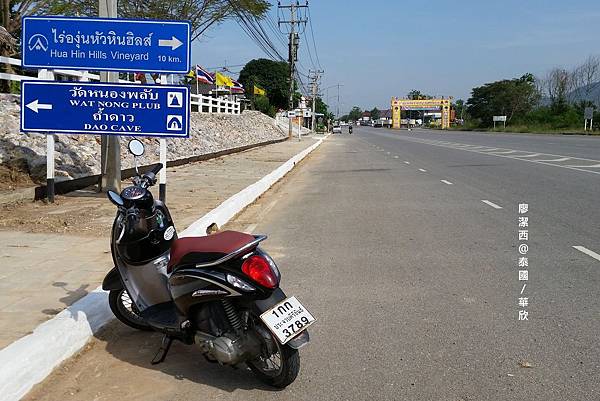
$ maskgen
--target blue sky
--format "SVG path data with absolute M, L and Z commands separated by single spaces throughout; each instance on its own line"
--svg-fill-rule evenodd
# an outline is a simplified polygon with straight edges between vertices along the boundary
M 323 88 L 340 83 L 340 112 L 347 112 L 352 106 L 388 108 L 391 96 L 404 96 L 413 88 L 429 94 L 467 99 L 471 88 L 494 80 L 516 77 L 528 72 L 539 75 L 556 66 L 569 68 L 581 62 L 590 54 L 600 55 L 600 0 L 572 0 L 568 2 L 553 0 L 512 0 L 496 1 L 484 0 L 442 1 L 412 2 L 372 0 L 368 2 L 356 1 L 313 0 L 309 3 L 320 63 L 326 72 L 322 82 Z M 193 61 L 207 67 L 243 64 L 252 59 L 265 56 L 234 22 L 227 22 L 213 29 L 193 45 Z M 301 39 L 301 70 L 306 73 L 313 67 L 306 47 L 312 44 L 308 29 Z M 337 89 L 329 89 L 329 104 L 336 110 Z M 287 54 L 287 49 L 275 38 L 282 54 Z M 278 19 L 275 5 L 269 13 L 273 19 Z

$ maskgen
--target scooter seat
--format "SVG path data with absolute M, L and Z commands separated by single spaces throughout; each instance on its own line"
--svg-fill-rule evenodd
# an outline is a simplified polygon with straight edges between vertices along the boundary
M 256 240 L 255 236 L 235 231 L 226 231 L 202 237 L 186 237 L 178 239 L 172 243 L 170 254 L 170 260 L 168 266 L 168 271 L 172 271 L 177 266 L 190 264 L 205 263 L 211 262 L 231 253 Z

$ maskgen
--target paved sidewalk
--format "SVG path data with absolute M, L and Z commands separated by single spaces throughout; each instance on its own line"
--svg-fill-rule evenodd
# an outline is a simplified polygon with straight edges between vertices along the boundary
M 3 263 L 0 269 L 0 349 L 29 333 L 41 323 L 52 317 L 99 286 L 105 274 L 112 266 L 109 244 L 109 231 L 116 211 L 106 198 L 90 191 L 79 191 L 75 194 L 58 197 L 56 204 L 24 203 L 0 210 L 0 259 Z M 254 149 L 216 159 L 168 169 L 168 184 L 167 201 L 179 232 L 228 198 L 269 173 L 298 153 L 314 144 L 318 140 L 308 137 L 301 141 L 293 140 Z

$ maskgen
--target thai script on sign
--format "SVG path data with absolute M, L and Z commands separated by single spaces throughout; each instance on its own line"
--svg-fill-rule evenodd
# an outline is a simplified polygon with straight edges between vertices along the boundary
M 75 44 L 75 47 L 80 48 L 80 45 L 99 45 L 132 46 L 138 46 L 151 47 L 153 33 L 149 33 L 146 37 L 135 36 L 133 32 L 129 31 L 124 35 L 117 35 L 115 31 L 110 31 L 106 34 L 98 31 L 92 34 L 83 34 L 78 30 L 76 34 L 68 33 L 64 30 L 58 32 L 56 28 L 52 28 L 52 31 L 54 43 L 63 44 Z
M 110 98 L 115 99 L 119 98 L 124 99 L 147 100 L 157 101 L 160 95 L 152 89 L 144 89 L 141 91 L 126 91 L 128 90 L 121 91 L 94 89 L 85 89 L 81 87 L 75 87 L 69 90 L 73 98 Z
M 127 118 L 129 122 L 134 122 L 135 118 L 135 116 L 130 114 L 103 114 L 104 108 L 99 108 L 97 112 L 93 114 L 93 117 L 94 121 L 121 121 L 125 122 Z

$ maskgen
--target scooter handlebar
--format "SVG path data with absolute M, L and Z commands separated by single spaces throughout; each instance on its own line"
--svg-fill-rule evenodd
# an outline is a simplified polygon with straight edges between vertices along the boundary
M 163 164 L 162 163 L 158 163 L 149 171 L 151 172 L 155 175 L 163 168 Z

